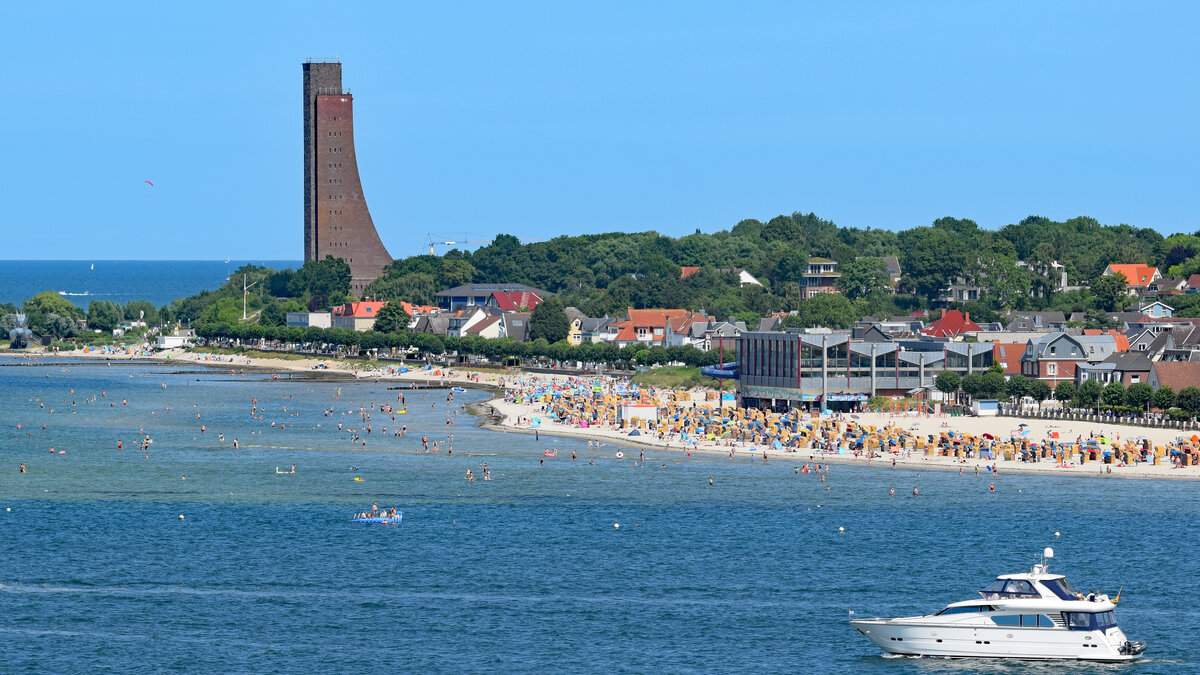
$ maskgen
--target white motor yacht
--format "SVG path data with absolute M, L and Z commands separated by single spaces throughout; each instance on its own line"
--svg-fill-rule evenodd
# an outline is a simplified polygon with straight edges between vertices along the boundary
M 1133 660 L 1146 649 L 1146 643 L 1129 641 L 1117 624 L 1114 614 L 1116 601 L 1103 594 L 1082 595 L 1070 587 L 1063 575 L 1048 573 L 1048 562 L 1054 551 L 1046 547 L 1041 563 L 1034 565 L 1029 573 L 1002 575 L 992 584 L 980 591 L 981 599 L 952 603 L 935 614 L 891 619 L 854 619 L 849 622 L 854 628 L 888 653 L 920 656 L 1003 658 L 1042 660 L 1058 659 L 1116 662 Z

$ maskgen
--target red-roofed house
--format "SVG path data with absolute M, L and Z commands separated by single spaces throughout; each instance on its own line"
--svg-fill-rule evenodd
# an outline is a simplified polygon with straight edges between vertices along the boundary
M 993 342 L 993 349 L 994 363 L 1001 365 L 1004 369 L 1003 374 L 1007 377 L 1012 375 L 1021 374 L 1022 369 L 1020 360 L 1025 351 L 1027 346 L 1027 342 Z
M 503 321 L 503 314 L 491 315 L 471 325 L 462 331 L 464 337 L 472 335 L 484 338 L 494 339 L 502 337 Z
M 389 303 L 376 301 L 352 301 L 333 309 L 331 322 L 333 328 L 340 328 L 358 331 L 366 331 L 373 328 L 378 311 Z
M 440 307 L 433 305 L 416 305 L 403 301 L 399 303 L 404 310 L 411 318 L 415 319 L 419 316 L 428 315 L 436 315 L 442 312 Z
M 681 268 L 680 279 L 685 279 L 699 271 L 702 268 L 698 266 L 682 266 Z
M 1185 292 L 1200 291 L 1200 273 L 1194 274 L 1188 277 L 1184 290 Z
M 528 291 L 494 291 L 486 302 L 487 306 L 497 308 L 503 312 L 522 311 L 532 311 L 543 299 L 536 293 Z
M 1177 393 L 1184 388 L 1200 386 L 1200 362 L 1184 361 L 1160 361 L 1153 364 L 1149 379 L 1149 384 L 1156 389 L 1162 386 L 1169 386 Z
M 1101 274 L 1105 276 L 1122 275 L 1126 278 L 1127 292 L 1131 295 L 1137 295 L 1152 283 L 1156 281 L 1162 277 L 1158 269 L 1152 266 L 1143 264 L 1109 264 Z
M 708 321 L 708 316 L 681 309 L 662 310 L 658 309 L 638 310 L 629 308 L 625 320 L 612 323 L 608 326 L 609 340 L 620 347 L 630 345 L 643 344 L 647 346 L 670 346 L 681 344 L 692 323 L 699 320 Z
M 979 326 L 970 319 L 970 314 L 954 309 L 944 311 L 942 317 L 932 323 L 925 329 L 919 332 L 934 337 L 944 337 L 953 338 L 965 332 L 978 332 L 982 330 Z

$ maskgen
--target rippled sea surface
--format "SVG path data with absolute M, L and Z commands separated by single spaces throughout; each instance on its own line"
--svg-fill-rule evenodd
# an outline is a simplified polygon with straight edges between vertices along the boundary
M 1081 589 L 1125 590 L 1116 616 L 1129 638 L 1149 641 L 1147 658 L 1136 665 L 1099 667 L 1102 672 L 1159 673 L 1200 672 L 1193 644 L 1200 586 L 1197 483 L 1002 475 L 989 494 L 987 478 L 950 473 L 833 466 L 826 482 L 795 472 L 796 462 L 694 457 L 647 451 L 644 465 L 634 466 L 638 451 L 588 447 L 584 441 L 482 431 L 460 406 L 485 397 L 479 392 L 405 391 L 408 413 L 391 420 L 378 406 L 397 403 L 396 385 L 282 380 L 181 366 L 53 364 L 0 359 L 0 661 L 3 672 L 138 671 L 225 672 L 630 672 L 1007 673 L 1094 672 L 1094 666 L 887 657 L 847 625 L 847 617 L 920 614 L 972 596 L 997 574 L 1024 571 L 1046 544 L 1058 551 L 1052 567 Z M 404 510 L 403 526 L 376 526 L 348 523 L 349 515 L 374 503 Z M 140 429 L 153 438 L 149 453 L 136 450 Z M 421 435 L 439 443 L 439 453 L 421 452 Z M 374 409 L 368 435 L 358 408 Z M 494 479 L 482 481 L 484 461 Z M 403 423 L 408 436 L 391 435 Z

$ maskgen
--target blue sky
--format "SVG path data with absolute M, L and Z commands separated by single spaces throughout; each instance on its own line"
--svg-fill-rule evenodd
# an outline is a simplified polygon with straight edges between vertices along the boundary
M 1058 219 L 1082 215 L 1170 232 L 1200 229 L 1200 135 L 1197 131 L 1200 3 L 936 2 L 274 3 L 5 3 L 0 10 L 3 151 L 0 178 L 6 188 L 3 259 L 298 259 L 302 256 L 301 64 L 306 58 L 340 57 L 344 84 L 355 96 L 357 154 L 368 205 L 393 256 L 420 253 L 426 238 L 490 238 L 501 231 L 532 239 L 585 232 L 654 230 L 672 235 L 727 229 L 741 219 L 810 210 L 845 226 L 906 228 L 952 214 L 995 228 L 1035 213 Z

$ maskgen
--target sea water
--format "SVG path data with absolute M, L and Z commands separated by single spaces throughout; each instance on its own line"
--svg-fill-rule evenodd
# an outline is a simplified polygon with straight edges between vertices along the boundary
M 1135 666 L 1104 666 L 1103 672 L 1176 673 L 1200 670 L 1192 643 L 1197 615 L 1200 499 L 1193 482 L 1007 475 L 991 478 L 937 471 L 833 465 L 825 482 L 794 470 L 809 457 L 763 462 L 742 451 L 734 459 L 649 451 L 639 464 L 637 448 L 589 447 L 585 441 L 480 430 L 460 406 L 487 398 L 483 392 L 397 390 L 387 382 L 324 382 L 241 374 L 181 365 L 0 361 L 0 662 L 5 672 L 137 671 L 218 672 L 591 672 L 1037 673 L 1094 672 L 1091 666 L 887 657 L 847 625 L 848 617 L 912 615 L 971 597 L 997 574 L 1024 571 L 1047 544 L 1058 552 L 1050 566 L 1082 590 L 1125 588 L 1116 615 L 1130 639 L 1149 641 L 1145 661 Z M 354 524 L 349 517 L 375 503 L 404 511 L 402 526 Z M 404 394 L 408 413 L 391 418 L 378 410 Z M 439 453 L 422 451 L 421 435 L 438 442 Z M 147 453 L 137 449 L 142 432 L 154 439 Z M 359 409 L 373 411 L 367 434 Z
M 52 290 L 85 310 L 92 300 L 107 300 L 123 305 L 131 301 L 145 300 L 157 307 L 169 304 L 172 300 L 219 288 L 234 271 L 248 263 L 280 270 L 299 268 L 300 261 L 119 261 L 111 260 L 89 261 L 23 261 L 0 261 L 0 303 L 6 302 L 20 306 L 23 301 L 40 292 Z

